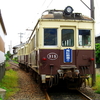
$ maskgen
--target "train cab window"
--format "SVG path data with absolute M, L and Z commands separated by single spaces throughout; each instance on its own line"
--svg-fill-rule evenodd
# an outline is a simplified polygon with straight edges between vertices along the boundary
M 74 46 L 74 30 L 72 29 L 62 29 L 62 34 L 61 32 L 62 36 L 62 44 L 63 48 L 65 46 Z
M 57 29 L 55 28 L 47 28 L 45 29 L 44 30 L 44 46 L 56 46 L 57 44 Z
M 90 46 L 91 44 L 90 34 L 90 30 L 79 30 L 78 41 L 79 39 L 79 46 Z

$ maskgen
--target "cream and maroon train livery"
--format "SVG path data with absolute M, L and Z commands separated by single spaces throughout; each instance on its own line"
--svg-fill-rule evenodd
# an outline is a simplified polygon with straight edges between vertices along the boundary
M 1 13 L 1 10 L 0 13 L 0 81 L 4 75 L 5 69 L 4 65 L 5 61 L 5 35 L 7 35 L 6 31 L 3 20 Z
M 20 67 L 26 70 L 31 72 L 36 81 L 40 83 L 44 84 L 48 87 L 50 87 L 61 82 L 65 84 L 70 88 L 72 88 L 81 87 L 82 83 L 91 76 L 92 76 L 92 83 L 96 82 L 95 81 L 95 66 L 94 68 L 95 61 L 94 57 L 95 59 L 94 53 L 95 49 L 94 20 L 85 16 L 84 16 L 80 13 L 73 13 L 73 8 L 69 6 L 62 10 L 46 10 L 38 21 L 29 39 L 24 46 L 19 48 L 18 55 L 19 63 Z

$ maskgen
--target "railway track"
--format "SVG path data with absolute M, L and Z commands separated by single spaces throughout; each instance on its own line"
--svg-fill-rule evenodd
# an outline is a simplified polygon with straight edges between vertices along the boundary
M 18 64 L 14 63 L 13 61 L 9 61 L 10 64 L 15 66 L 18 67 L 19 67 Z
M 45 94 L 46 100 L 51 100 L 50 96 L 49 95 L 46 90 L 43 90 L 44 94 Z
M 94 100 L 88 96 L 81 91 L 77 89 L 78 90 L 66 90 L 66 89 L 62 87 L 58 88 L 60 87 L 56 87 L 53 89 L 48 90 L 50 91 L 43 90 L 44 94 L 45 94 L 46 100 Z M 9 62 L 12 66 L 13 65 L 16 67 L 18 67 L 18 64 L 16 64 L 11 61 Z M 64 91 L 63 92 L 63 90 L 64 90 Z M 53 91 L 53 92 L 52 93 L 52 91 Z
M 62 89 L 59 93 L 59 91 L 55 91 L 54 89 L 51 91 L 53 92 L 49 91 L 44 90 L 44 95 L 45 93 L 46 100 L 94 100 L 88 96 L 81 91 L 79 90 L 72 90 L 64 91 L 66 90 L 62 91 Z

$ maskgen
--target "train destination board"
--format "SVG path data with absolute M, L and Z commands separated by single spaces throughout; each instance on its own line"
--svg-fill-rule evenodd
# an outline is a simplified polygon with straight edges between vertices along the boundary
M 64 62 L 72 62 L 72 49 L 68 48 L 69 49 L 64 49 Z

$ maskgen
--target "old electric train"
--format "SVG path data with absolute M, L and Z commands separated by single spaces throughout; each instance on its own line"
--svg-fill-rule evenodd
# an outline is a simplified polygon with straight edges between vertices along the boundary
M 47 87 L 51 87 L 62 82 L 62 83 L 66 84 L 67 87 L 72 88 L 78 88 L 82 86 L 86 79 L 92 78 L 92 83 L 96 82 L 95 81 L 95 66 L 94 68 L 95 61 L 94 50 L 95 52 L 94 25 L 94 20 L 91 18 L 85 16 L 80 13 L 73 13 L 73 9 L 71 6 L 67 6 L 64 10 L 48 10 L 44 11 L 41 17 L 38 21 L 34 29 L 33 30 L 31 35 L 29 39 L 24 46 L 20 47 L 18 51 L 18 56 L 19 66 L 23 69 L 32 73 L 32 75 L 36 81 Z

